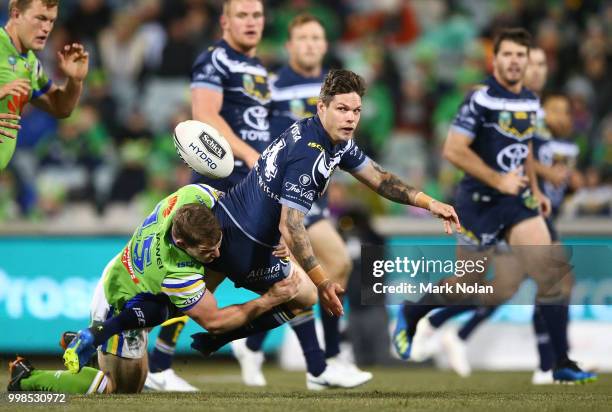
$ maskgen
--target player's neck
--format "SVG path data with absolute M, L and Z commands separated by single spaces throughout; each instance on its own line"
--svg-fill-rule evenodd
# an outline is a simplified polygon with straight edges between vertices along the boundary
M 229 36 L 223 36 L 223 38 L 228 44 L 232 49 L 251 58 L 255 57 L 256 53 L 256 47 L 252 47 L 248 48 L 242 47 Z
M 494 76 L 496 80 L 502 87 L 515 94 L 519 94 L 521 92 L 523 84 L 522 81 L 516 82 L 518 83 L 511 84 L 507 82 L 500 76 L 496 73 L 494 73 Z
M 293 71 L 302 76 L 308 78 L 316 78 L 321 76 L 322 70 L 322 66 L 316 66 L 312 68 L 306 68 L 297 64 L 295 61 L 290 60 L 289 65 Z
M 9 36 L 13 44 L 17 51 L 21 54 L 25 53 L 26 51 L 19 40 L 19 38 L 17 34 L 17 29 L 11 21 L 9 21 L 4 28 L 5 28 L 5 30 Z

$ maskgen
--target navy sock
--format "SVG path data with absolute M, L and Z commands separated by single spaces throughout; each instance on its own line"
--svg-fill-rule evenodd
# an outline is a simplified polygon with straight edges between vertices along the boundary
M 326 310 L 321 309 L 320 314 L 322 322 L 324 334 L 325 348 L 325 357 L 328 358 L 334 357 L 340 353 L 340 340 L 339 321 L 339 317 L 334 316 L 329 314 Z
M 407 332 L 409 336 L 414 336 L 416 330 L 416 326 L 419 320 L 433 310 L 439 307 L 445 306 L 445 298 L 437 294 L 431 294 L 427 293 L 418 302 L 414 303 L 407 301 L 402 305 L 402 309 L 407 322 Z
M 290 325 L 295 332 L 301 345 L 306 362 L 308 372 L 314 376 L 319 376 L 326 368 L 325 354 L 319 344 L 316 333 L 313 311 L 310 308 L 310 310 L 296 317 L 290 321 Z
M 267 331 L 248 336 L 246 340 L 246 345 L 250 350 L 255 351 L 260 351 L 263 345 L 264 341 L 267 336 Z
M 540 304 L 539 309 L 550 338 L 550 342 L 554 352 L 555 358 L 555 365 L 565 363 L 568 359 L 568 346 L 567 335 L 568 309 L 566 304 Z
M 438 328 L 448 320 L 457 315 L 467 311 L 475 309 L 477 307 L 474 305 L 456 305 L 454 306 L 448 306 L 440 310 L 429 317 L 429 321 L 434 328 Z
M 555 356 L 553 348 L 551 344 L 550 337 L 540 310 L 540 305 L 536 305 L 534 308 L 533 319 L 533 325 L 536 338 L 538 352 L 539 354 L 540 366 L 540 370 L 544 371 L 548 371 L 552 369 Z
M 94 338 L 93 345 L 97 347 L 105 342 L 112 336 L 124 331 L 137 329 L 148 328 L 160 325 L 169 317 L 169 310 L 167 302 L 160 299 L 151 298 L 146 300 L 134 299 L 130 300 L 121 312 L 102 323 L 94 325 L 90 329 Z
M 477 308 L 474 314 L 462 327 L 458 332 L 458 336 L 463 340 L 467 340 L 471 334 L 479 324 L 491 316 L 497 308 L 497 306 L 482 306 Z
M 161 327 L 159 334 L 156 341 L 154 349 L 150 352 L 148 360 L 149 364 L 149 370 L 154 373 L 161 372 L 171 367 L 175 351 L 178 338 L 186 323 L 187 319 L 185 316 L 181 318 L 177 318 L 172 324 Z

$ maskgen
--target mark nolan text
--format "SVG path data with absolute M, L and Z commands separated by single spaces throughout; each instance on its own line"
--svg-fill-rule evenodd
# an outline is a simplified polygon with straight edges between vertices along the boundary
M 385 285 L 382 283 L 374 283 L 373 288 L 374 293 L 379 294 L 421 294 L 425 293 L 442 294 L 493 294 L 494 290 L 492 285 L 483 285 L 476 283 L 460 283 L 439 285 L 431 283 L 422 283 L 417 285 L 403 282 L 396 285 Z

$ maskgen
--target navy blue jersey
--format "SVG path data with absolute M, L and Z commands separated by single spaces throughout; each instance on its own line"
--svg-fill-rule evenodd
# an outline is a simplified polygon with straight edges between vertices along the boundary
M 307 214 L 312 205 L 326 189 L 331 175 L 338 166 L 349 172 L 356 172 L 366 165 L 369 159 L 352 140 L 334 145 L 321 123 L 317 115 L 297 122 L 273 141 L 262 154 L 254 168 L 245 179 L 231 189 L 219 202 L 234 222 L 249 238 L 268 247 L 278 244 L 280 234 L 278 227 L 282 204 Z
M 270 94 L 268 84 L 268 73 L 266 69 L 256 57 L 251 58 L 232 49 L 225 41 L 221 40 L 198 56 L 193 66 L 191 76 L 191 88 L 207 88 L 223 93 L 223 102 L 220 113 L 236 135 L 260 153 L 267 147 L 271 139 L 269 128 L 268 115 L 270 100 Z M 240 160 L 236 160 L 233 173 L 226 179 L 231 182 L 230 186 L 242 179 L 249 171 L 248 167 Z M 227 182 L 218 180 L 207 181 L 210 185 L 221 190 L 227 190 Z
M 269 82 L 272 100 L 270 108 L 271 115 L 270 120 L 270 130 L 272 138 L 277 137 L 288 128 L 296 121 L 305 118 L 314 116 L 317 112 L 316 106 L 320 92 L 321 87 L 327 72 L 323 71 L 319 77 L 305 77 L 295 72 L 289 65 L 282 67 L 277 73 L 270 76 Z
M 473 139 L 470 148 L 491 168 L 501 173 L 506 173 L 523 165 L 528 154 L 528 143 L 535 133 L 536 119 L 536 113 L 539 107 L 539 100 L 532 92 L 524 87 L 519 94 L 512 93 L 497 82 L 494 77 L 489 77 L 484 84 L 468 94 L 451 126 L 455 130 Z M 462 190 L 469 192 L 477 192 L 488 195 L 499 195 L 498 191 L 486 185 L 470 175 L 466 173 L 460 184 Z
M 535 159 L 545 166 L 551 166 L 561 164 L 572 170 L 575 169 L 579 152 L 579 148 L 577 144 L 571 141 L 558 139 L 554 137 L 545 124 L 545 114 L 543 110 L 538 110 L 538 116 L 537 131 L 533 139 L 533 149 Z M 543 179 L 539 179 L 539 186 L 543 193 L 550 199 L 552 207 L 553 215 L 557 214 L 566 194 L 568 187 L 567 182 L 557 186 Z

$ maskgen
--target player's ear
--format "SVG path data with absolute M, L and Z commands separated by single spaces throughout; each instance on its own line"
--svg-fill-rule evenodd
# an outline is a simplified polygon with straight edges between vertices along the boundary
M 225 13 L 222 13 L 220 17 L 220 25 L 223 30 L 226 30 L 229 22 L 228 21 L 227 17 Z

